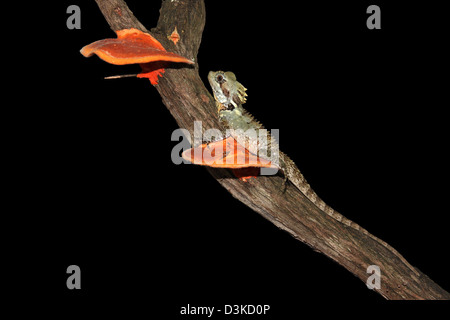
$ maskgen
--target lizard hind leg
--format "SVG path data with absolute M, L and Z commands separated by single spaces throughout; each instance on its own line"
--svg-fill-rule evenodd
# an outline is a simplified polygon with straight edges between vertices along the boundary
M 284 170 L 277 168 L 261 168 L 261 175 L 276 176 L 282 178 L 282 181 L 278 189 L 278 194 L 281 195 L 285 194 L 287 187 L 289 181 L 288 176 Z M 271 171 L 262 171 L 267 169 Z M 277 171 L 272 171 L 275 170 Z
M 282 183 L 279 194 L 283 195 L 285 194 L 287 190 L 287 186 L 289 181 L 289 176 L 286 169 L 287 169 L 286 166 L 285 162 L 282 159 L 278 165 L 279 168 L 277 174 L 278 175 L 282 177 Z
M 282 195 L 286 194 L 287 186 L 289 182 L 288 176 L 284 170 L 279 170 L 280 173 L 281 171 L 282 180 L 283 178 L 281 188 L 279 193 Z

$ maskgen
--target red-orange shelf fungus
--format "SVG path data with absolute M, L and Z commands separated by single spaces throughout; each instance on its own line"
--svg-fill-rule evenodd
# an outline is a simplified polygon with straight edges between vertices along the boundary
M 258 176 L 259 168 L 279 168 L 270 161 L 259 157 L 251 153 L 243 146 L 230 136 L 228 138 L 213 142 L 203 144 L 195 148 L 188 149 L 182 153 L 182 158 L 194 164 L 218 168 L 228 168 L 233 169 L 233 173 L 241 180 L 245 181 L 250 178 Z
M 84 57 L 89 57 L 95 54 L 103 60 L 109 63 L 117 65 L 140 64 L 144 72 L 137 76 L 149 78 L 153 85 L 157 84 L 158 75 L 161 75 L 164 71 L 160 64 L 151 65 L 160 61 L 194 64 L 193 61 L 171 52 L 167 52 L 161 44 L 153 37 L 149 34 L 133 28 L 116 31 L 117 38 L 105 39 L 94 42 L 82 48 L 80 52 Z

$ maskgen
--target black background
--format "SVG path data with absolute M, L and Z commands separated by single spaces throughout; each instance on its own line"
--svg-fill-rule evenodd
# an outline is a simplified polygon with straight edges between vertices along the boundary
M 384 299 L 340 266 L 291 237 L 233 198 L 201 167 L 173 164 L 170 155 L 175 144 L 170 138 L 177 125 L 163 104 L 157 92 L 146 79 L 103 80 L 104 76 L 140 72 L 138 66 L 112 66 L 95 57 L 86 59 L 78 52 L 83 46 L 102 38 L 115 37 L 93 1 L 58 1 L 41 24 L 41 30 L 52 30 L 49 37 L 39 38 L 38 62 L 33 65 L 22 63 L 21 73 L 26 72 L 33 88 L 20 94 L 17 100 L 34 102 L 18 104 L 17 128 L 11 135 L 22 140 L 16 147 L 17 179 L 10 189 L 21 194 L 15 202 L 13 215 L 18 218 L 17 240 L 25 244 L 17 253 L 25 259 L 23 277 L 38 264 L 40 270 L 33 291 L 50 293 L 47 301 L 74 311 L 90 305 L 101 311 L 140 311 L 175 318 L 186 304 L 219 308 L 225 304 L 270 304 L 273 319 L 288 315 L 300 316 L 307 309 L 325 313 L 324 305 L 363 303 L 368 306 L 380 306 Z M 247 109 L 268 128 L 280 128 L 280 148 L 294 160 L 316 192 L 334 208 L 393 246 L 415 266 L 444 288 L 450 290 L 448 268 L 444 259 L 448 243 L 446 223 L 441 222 L 447 215 L 448 172 L 447 131 L 448 81 L 443 69 L 445 36 L 442 9 L 433 3 L 347 1 L 343 4 L 332 0 L 309 3 L 221 1 L 206 0 L 206 25 L 198 58 L 200 74 L 205 81 L 209 70 L 231 70 L 248 89 Z M 130 8 L 147 28 L 155 27 L 159 14 L 160 1 L 127 1 Z M 81 7 L 81 30 L 66 29 L 66 7 L 75 3 Z M 381 6 L 382 30 L 368 30 L 366 9 L 371 3 Z M 81 290 L 68 290 L 66 268 L 73 264 L 80 266 L 82 274 Z M 31 290 L 28 283 L 22 290 Z

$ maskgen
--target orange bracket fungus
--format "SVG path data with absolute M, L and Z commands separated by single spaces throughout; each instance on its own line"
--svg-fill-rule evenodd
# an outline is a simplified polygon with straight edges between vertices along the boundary
M 182 158 L 194 164 L 218 168 L 230 168 L 233 172 L 240 180 L 245 181 L 250 178 L 258 176 L 261 168 L 270 168 L 277 169 L 279 168 L 270 161 L 257 156 L 248 151 L 248 150 L 232 137 L 230 136 L 225 139 L 219 140 L 214 142 L 202 144 L 200 146 L 186 150 L 182 154 Z
M 157 85 L 158 77 L 164 73 L 163 62 L 177 62 L 181 63 L 194 64 L 193 61 L 171 52 L 167 52 L 161 44 L 152 36 L 137 29 L 131 28 L 116 31 L 117 38 L 105 39 L 94 42 L 82 48 L 80 51 L 83 56 L 89 57 L 95 54 L 103 60 L 109 63 L 117 65 L 139 64 L 144 71 L 136 76 L 140 78 L 148 78 L 153 85 Z

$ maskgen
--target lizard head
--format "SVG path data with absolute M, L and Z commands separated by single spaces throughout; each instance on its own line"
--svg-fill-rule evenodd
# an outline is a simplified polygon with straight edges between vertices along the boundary
M 247 89 L 241 84 L 236 80 L 236 76 L 231 72 L 215 71 L 217 72 L 211 71 L 208 75 L 208 80 L 212 88 L 213 93 L 216 100 L 221 106 L 222 109 L 232 110 L 240 105 L 245 104 L 247 95 L 245 92 Z

